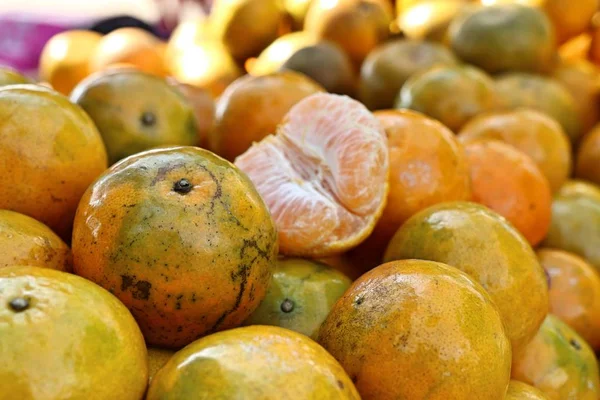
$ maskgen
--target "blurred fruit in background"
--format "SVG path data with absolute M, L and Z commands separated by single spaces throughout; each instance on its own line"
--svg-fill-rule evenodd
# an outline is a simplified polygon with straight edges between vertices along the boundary
M 440 42 L 447 42 L 448 38 L 447 33 L 449 25 L 456 16 L 475 6 L 468 0 L 444 0 L 402 1 L 400 0 L 395 3 L 398 10 L 397 18 L 395 22 L 399 30 L 409 38 L 414 39 L 425 39 Z
M 8 85 L 20 84 L 33 83 L 32 80 L 24 76 L 12 68 L 0 66 L 0 87 Z
M 246 63 L 246 68 L 249 74 L 254 75 L 266 75 L 278 71 L 285 62 L 295 53 L 301 49 L 318 43 L 319 39 L 312 33 L 304 31 L 287 33 L 279 37 L 263 50 L 258 57 L 249 59 Z
M 575 175 L 577 178 L 586 180 L 600 186 L 600 125 L 597 125 L 584 137 L 577 152 Z

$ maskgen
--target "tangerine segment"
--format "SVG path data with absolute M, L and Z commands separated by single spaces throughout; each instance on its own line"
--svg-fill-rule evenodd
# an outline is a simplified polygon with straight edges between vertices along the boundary
M 234 163 L 248 175 L 265 201 L 271 212 L 279 232 L 280 250 L 283 254 L 301 256 L 325 256 L 343 252 L 356 245 L 370 234 L 385 206 L 388 189 L 389 162 L 386 136 L 378 120 L 360 103 L 345 96 L 319 93 L 307 97 L 296 104 L 288 113 L 279 127 L 276 135 L 269 136 L 253 146 Z

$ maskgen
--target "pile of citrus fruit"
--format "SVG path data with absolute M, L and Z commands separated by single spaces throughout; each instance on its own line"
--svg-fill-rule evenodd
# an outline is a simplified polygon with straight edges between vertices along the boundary
M 600 400 L 600 374 L 596 352 L 600 352 L 600 2 L 587 0 L 216 0 L 208 17 L 182 21 L 166 43 L 140 28 L 119 28 L 104 36 L 88 31 L 66 31 L 51 38 L 40 55 L 39 78 L 26 77 L 10 69 L 0 68 L 0 400 L 110 399 L 125 400 L 215 399 Z

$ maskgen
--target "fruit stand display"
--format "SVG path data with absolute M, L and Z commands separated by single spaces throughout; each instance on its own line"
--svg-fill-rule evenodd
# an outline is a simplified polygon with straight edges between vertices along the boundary
M 94 26 L 66 28 L 50 37 L 36 56 L 36 69 L 15 64 L 0 66 L 0 400 L 116 399 L 121 400 L 255 399 L 478 400 L 600 400 L 600 186 L 600 2 L 590 0 L 214 0 L 168 29 L 121 17 Z

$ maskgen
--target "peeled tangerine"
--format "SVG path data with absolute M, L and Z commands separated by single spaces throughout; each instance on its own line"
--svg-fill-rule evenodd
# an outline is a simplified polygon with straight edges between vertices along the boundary
M 371 233 L 384 208 L 388 190 L 387 180 L 389 167 L 387 141 L 384 131 L 378 120 L 361 103 L 344 96 L 318 93 L 305 98 L 296 104 L 288 113 L 279 127 L 277 134 L 268 136 L 237 158 L 235 164 L 248 175 L 265 201 L 272 215 L 279 233 L 280 252 L 287 255 L 320 257 L 343 252 L 356 245 Z

